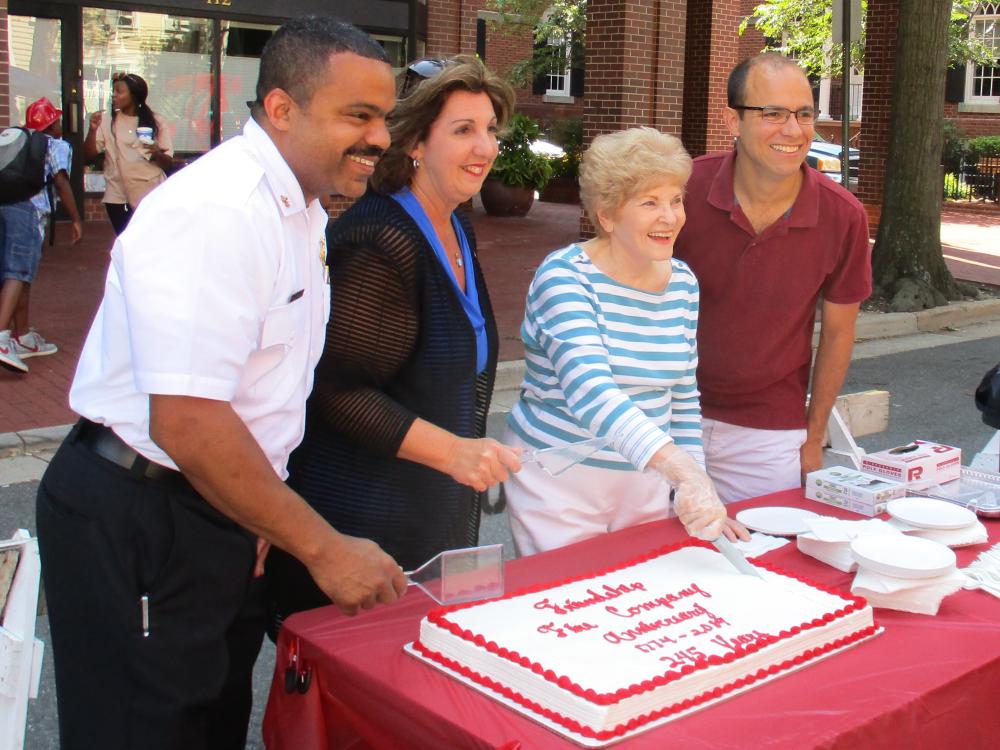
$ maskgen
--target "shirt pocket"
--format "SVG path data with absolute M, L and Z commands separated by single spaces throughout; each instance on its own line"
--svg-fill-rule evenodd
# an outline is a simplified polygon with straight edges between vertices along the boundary
M 262 352 L 275 347 L 280 347 L 284 350 L 290 349 L 297 339 L 305 334 L 305 319 L 306 307 L 303 296 L 293 301 L 270 309 L 266 315 L 261 329 L 260 342 L 260 348 Z

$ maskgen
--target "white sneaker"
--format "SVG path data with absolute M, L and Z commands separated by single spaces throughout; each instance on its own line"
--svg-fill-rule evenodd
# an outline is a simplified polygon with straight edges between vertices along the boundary
M 24 373 L 28 372 L 28 368 L 15 351 L 15 345 L 11 338 L 11 334 L 10 330 L 0 331 L 0 365 L 15 372 Z
M 29 328 L 29 332 L 20 336 L 12 336 L 15 351 L 22 360 L 33 357 L 50 355 L 55 353 L 59 350 L 57 346 L 47 341 L 33 328 Z

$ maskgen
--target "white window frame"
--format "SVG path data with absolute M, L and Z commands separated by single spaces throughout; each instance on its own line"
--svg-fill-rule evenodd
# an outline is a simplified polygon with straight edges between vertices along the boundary
M 981 5 L 979 10 L 972 20 L 970 34 L 975 34 L 977 27 L 984 23 L 988 23 L 992 21 L 993 25 L 990 34 L 997 56 L 997 64 L 992 67 L 992 77 L 1000 80 L 1000 2 L 986 2 Z M 1000 95 L 987 96 L 975 95 L 976 72 L 980 66 L 969 62 L 966 66 L 966 81 L 964 102 L 968 104 L 976 104 L 995 105 L 1000 104 Z
M 547 40 L 550 47 L 563 47 L 563 53 L 561 70 L 554 70 L 555 66 L 546 73 L 547 78 L 546 97 L 572 98 L 571 93 L 571 78 L 572 74 L 571 63 L 571 55 L 572 49 L 571 38 L 565 38 L 560 35 L 554 35 Z

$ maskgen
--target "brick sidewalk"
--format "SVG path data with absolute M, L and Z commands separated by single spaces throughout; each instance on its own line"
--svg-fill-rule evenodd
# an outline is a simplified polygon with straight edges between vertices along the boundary
M 102 293 L 113 234 L 107 223 L 91 223 L 86 226 L 85 240 L 77 247 L 67 243 L 68 226 L 59 225 L 55 247 L 46 246 L 46 254 L 32 291 L 32 322 L 44 336 L 61 347 L 57 355 L 28 359 L 30 373 L 21 376 L 0 368 L 0 434 L 71 423 L 75 418 L 67 403 L 67 394 L 79 353 Z M 500 360 L 517 360 L 523 356 L 519 333 L 525 295 L 535 268 L 547 253 L 576 239 L 578 230 L 579 208 L 574 205 L 536 203 L 526 218 L 510 219 L 485 216 L 477 200 L 474 217 L 481 261 L 489 287 L 500 333 Z M 944 250 L 948 265 L 959 278 L 1000 286 L 1000 211 L 974 214 L 946 209 L 942 216 L 942 239 L 954 245 Z

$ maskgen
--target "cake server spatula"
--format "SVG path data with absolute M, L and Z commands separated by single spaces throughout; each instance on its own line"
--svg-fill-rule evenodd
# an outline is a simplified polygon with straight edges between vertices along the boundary
M 538 464 L 541 468 L 553 477 L 558 476 L 577 464 L 588 458 L 610 443 L 610 437 L 599 437 L 570 443 L 566 445 L 549 448 L 525 450 L 520 456 L 521 463 L 533 462 Z
M 745 556 L 724 536 L 720 536 L 715 540 L 711 542 L 720 553 L 742 574 L 755 576 L 759 578 L 763 578 L 760 572 L 746 560 Z
M 454 604 L 502 596 L 504 592 L 502 543 L 482 546 L 443 551 L 413 571 L 404 572 L 408 579 L 408 585 L 415 585 L 440 604 Z

